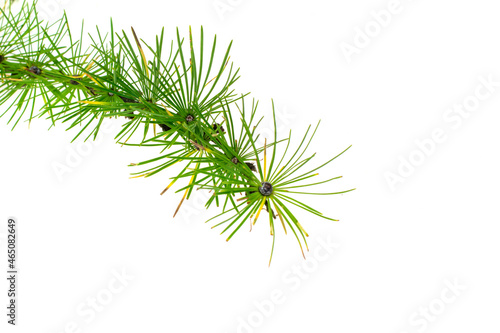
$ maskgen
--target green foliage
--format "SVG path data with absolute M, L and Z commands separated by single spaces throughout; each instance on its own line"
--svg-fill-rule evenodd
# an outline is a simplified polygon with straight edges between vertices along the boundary
M 125 120 L 115 139 L 119 144 L 142 147 L 159 147 L 160 154 L 148 160 L 132 165 L 137 171 L 132 172 L 132 177 L 150 177 L 177 163 L 182 163 L 183 167 L 161 194 L 163 194 L 178 181 L 182 184 L 178 192 L 184 192 L 175 216 L 184 200 L 189 199 L 195 189 L 208 189 L 211 194 L 205 205 L 221 207 L 222 212 L 210 220 L 217 221 L 214 227 L 223 227 L 222 233 L 228 233 L 227 241 L 246 223 L 255 224 L 264 209 L 268 216 L 274 249 L 276 220 L 286 232 L 292 230 L 302 250 L 308 236 L 296 215 L 297 208 L 326 219 L 335 221 L 298 199 L 297 195 L 333 195 L 349 191 L 328 193 L 304 192 L 303 188 L 329 182 L 341 177 L 312 182 L 319 169 L 329 164 L 344 152 L 316 167 L 308 167 L 315 155 L 307 152 L 318 127 L 307 129 L 296 150 L 291 148 L 291 131 L 285 139 L 278 139 L 273 102 L 274 138 L 262 147 L 258 146 L 260 118 L 256 118 L 258 101 L 247 102 L 246 96 L 235 92 L 234 85 L 239 77 L 239 72 L 230 61 L 231 44 L 220 53 L 215 36 L 208 44 L 201 28 L 199 42 L 195 41 L 190 27 L 187 41 L 177 29 L 174 40 L 167 43 L 163 29 L 151 45 L 140 39 L 132 27 L 131 33 L 115 32 L 111 21 L 109 34 L 103 34 L 99 29 L 89 36 L 91 42 L 88 47 L 83 46 L 84 26 L 76 39 L 70 30 L 66 15 L 52 24 L 39 20 L 35 5 L 24 2 L 18 12 L 3 8 L 0 19 L 0 105 L 7 107 L 0 113 L 14 129 L 22 121 L 30 123 L 34 118 L 47 118 L 52 127 L 59 123 L 70 129 L 76 129 L 75 138 L 95 139 L 105 119 L 118 118 Z M 285 146 L 282 156 L 278 156 L 278 146 Z

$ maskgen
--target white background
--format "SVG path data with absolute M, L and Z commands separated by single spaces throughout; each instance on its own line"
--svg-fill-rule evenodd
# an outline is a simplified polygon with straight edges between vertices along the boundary
M 2 117 L 0 131 L 0 205 L 2 261 L 5 268 L 5 234 L 7 217 L 13 215 L 19 220 L 19 324 L 14 330 L 5 323 L 6 281 L 1 282 L 2 332 L 287 332 L 499 332 L 500 301 L 498 189 L 500 162 L 498 157 L 500 86 L 496 86 L 465 119 L 447 112 L 457 104 L 475 101 L 476 89 L 485 94 L 480 77 L 500 82 L 500 23 L 497 3 L 490 0 L 460 1 L 401 0 L 396 14 L 362 46 L 356 29 L 380 27 L 370 13 L 392 8 L 389 1 L 266 1 L 262 0 L 106 1 L 40 1 L 40 7 L 50 17 L 57 18 L 65 9 L 75 29 L 84 18 L 88 30 L 98 25 L 105 30 L 112 15 L 117 30 L 134 27 L 140 37 L 150 42 L 163 25 L 169 40 L 174 38 L 177 25 L 185 37 L 190 24 L 196 32 L 202 24 L 207 38 L 217 34 L 220 47 L 233 40 L 232 61 L 242 69 L 238 91 L 248 92 L 261 101 L 260 113 L 269 117 L 272 97 L 283 116 L 279 122 L 281 134 L 293 127 L 297 138 L 309 124 L 323 120 L 311 150 L 318 152 L 318 163 L 352 144 L 353 148 L 322 172 L 323 177 L 345 176 L 330 187 L 332 191 L 358 188 L 343 196 L 300 198 L 341 222 L 331 222 L 300 213 L 302 224 L 309 233 L 310 251 L 305 262 L 293 237 L 278 229 L 275 255 L 270 269 L 267 265 L 271 244 L 268 225 L 257 223 L 252 233 L 242 230 L 229 242 L 204 221 L 218 210 L 205 211 L 194 203 L 186 202 L 189 211 L 171 218 L 181 196 L 177 194 L 158 195 L 169 182 L 170 171 L 151 178 L 130 180 L 128 164 L 156 156 L 157 150 L 116 146 L 110 132 L 60 182 L 53 168 L 54 162 L 64 162 L 70 150 L 77 149 L 79 143 L 69 143 L 75 132 L 65 132 L 62 125 L 47 132 L 48 122 L 40 119 L 11 131 Z M 106 298 L 109 283 L 114 283 L 114 274 L 123 270 L 133 279 L 93 316 L 78 314 L 92 297 Z M 398 175 L 401 158 L 419 163 L 391 188 L 386 174 Z M 446 137 L 424 154 L 415 142 L 428 141 L 436 129 Z M 347 44 L 359 47 L 349 60 L 341 50 Z M 331 241 L 339 245 L 329 253 L 320 244 Z M 277 305 L 268 305 L 274 294 L 282 294 Z M 466 290 L 450 290 L 448 285 L 457 283 Z M 219 12 L 214 5 L 228 5 L 230 10 Z

